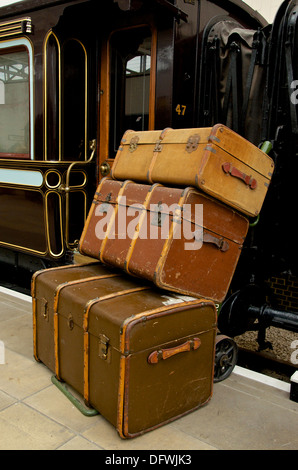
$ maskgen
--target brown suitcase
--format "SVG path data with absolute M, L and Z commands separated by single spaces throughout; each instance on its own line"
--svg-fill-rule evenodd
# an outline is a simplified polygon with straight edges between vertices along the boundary
M 112 168 L 112 177 L 120 180 L 131 179 L 138 182 L 162 183 L 166 185 L 183 186 L 193 186 L 198 188 L 249 216 L 257 216 L 260 211 L 269 186 L 274 168 L 274 162 L 268 155 L 248 141 L 227 127 L 220 123 L 211 128 L 177 129 L 166 129 L 162 131 L 143 131 L 136 132 L 129 130 L 124 134 Z
M 167 188 L 161 185 L 144 185 L 128 181 L 123 182 L 104 179 L 99 186 L 87 218 L 79 245 L 80 253 L 99 259 L 104 263 L 123 269 L 132 275 L 150 280 L 161 288 L 194 296 L 208 298 L 220 303 L 224 300 L 234 273 L 248 228 L 248 220 L 236 211 L 203 194 L 192 188 Z M 199 208 L 203 208 L 203 225 Z
M 123 276 L 87 281 L 82 280 L 77 284 L 64 282 L 55 292 L 55 372 L 58 379 L 64 381 L 84 397 L 85 401 L 114 425 L 122 438 L 132 437 L 153 429 L 196 409 L 209 401 L 212 395 L 216 328 L 216 309 L 212 301 L 187 298 L 159 290 L 123 274 Z M 34 304 L 37 311 L 34 315 L 39 316 L 40 298 Z M 45 270 L 44 286 L 50 278 Z M 37 277 L 37 291 L 43 275 Z M 43 363 L 48 365 L 45 357 Z
M 108 278 L 117 274 L 116 270 L 108 269 L 97 260 L 92 263 L 84 263 L 73 265 L 61 266 L 35 272 L 32 277 L 31 287 L 31 291 L 33 306 L 33 320 L 34 330 L 33 340 L 34 356 L 37 361 L 46 362 L 50 370 L 55 371 L 54 342 L 54 294 L 59 285 L 66 283 L 76 285 L 83 279 L 97 279 L 103 276 Z

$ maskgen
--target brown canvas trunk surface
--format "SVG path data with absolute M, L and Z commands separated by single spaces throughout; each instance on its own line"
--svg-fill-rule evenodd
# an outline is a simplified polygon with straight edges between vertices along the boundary
M 152 281 L 159 287 L 193 296 L 208 298 L 221 303 L 226 295 L 236 267 L 248 228 L 248 220 L 236 211 L 203 194 L 192 188 L 167 188 L 159 184 L 145 185 L 127 181 L 123 182 L 106 179 L 101 181 L 96 193 L 80 240 L 79 249 L 82 254 L 99 259 L 104 263 L 120 268 L 133 275 Z
M 53 304 L 54 340 L 52 347 L 54 351 L 54 367 L 57 378 L 64 381 L 82 395 L 86 401 L 116 427 L 121 437 L 133 437 L 179 417 L 207 403 L 212 396 L 216 326 L 216 310 L 213 301 L 191 298 L 153 288 L 140 281 L 124 274 L 111 277 L 108 269 L 106 277 L 95 279 L 82 279 L 75 283 L 66 281 L 58 286 L 52 279 L 55 271 L 45 270 L 36 277 L 35 296 L 33 304 L 34 318 L 42 317 L 45 291 Z M 52 364 L 52 353 L 48 350 L 48 356 L 44 355 L 42 361 L 46 365 Z M 40 321 L 35 321 L 36 336 L 39 336 Z M 47 334 L 52 338 L 52 332 L 48 327 Z
M 274 162 L 268 155 L 235 132 L 223 125 L 218 124 L 213 127 L 207 128 L 179 129 L 166 129 L 162 131 L 143 131 L 136 132 L 129 130 L 123 136 L 111 173 L 113 178 L 121 180 L 130 179 L 137 182 L 158 183 L 177 186 L 193 186 L 198 188 L 249 216 L 257 216 L 260 211 L 269 186 L 274 168 Z
M 31 292 L 33 301 L 34 347 L 34 355 L 36 359 L 47 364 L 51 371 L 55 371 L 54 342 L 54 298 L 55 290 L 62 284 L 66 283 L 75 285 L 83 279 L 97 279 L 103 276 L 108 277 L 116 275 L 116 271 L 103 266 L 97 259 L 94 263 L 64 266 L 38 271 L 33 275 L 32 280 Z

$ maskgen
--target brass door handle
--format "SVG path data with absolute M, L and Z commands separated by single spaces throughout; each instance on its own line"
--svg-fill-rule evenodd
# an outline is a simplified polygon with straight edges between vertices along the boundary
M 70 174 L 74 166 L 85 166 L 89 164 L 93 160 L 96 150 L 96 139 L 94 139 L 89 142 L 89 147 L 91 154 L 88 160 L 80 161 L 75 161 L 71 163 L 67 170 L 66 174 L 65 185 L 60 185 L 58 190 L 61 194 L 65 193 L 65 234 L 66 244 L 68 248 L 73 249 L 74 245 L 70 247 L 69 236 L 69 193 L 71 188 L 69 183 L 70 179 Z
M 110 172 L 111 169 L 109 164 L 107 162 L 103 162 L 100 166 L 100 171 L 102 175 L 103 176 L 107 176 Z

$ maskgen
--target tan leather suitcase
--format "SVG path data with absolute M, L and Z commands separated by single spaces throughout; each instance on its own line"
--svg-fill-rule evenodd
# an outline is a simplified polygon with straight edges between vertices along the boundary
M 79 249 L 82 254 L 98 259 L 104 263 L 120 268 L 131 274 L 151 281 L 161 288 L 194 296 L 208 298 L 221 303 L 226 295 L 234 273 L 248 228 L 248 219 L 236 211 L 225 205 L 192 188 L 167 188 L 159 184 L 145 185 L 132 182 L 128 180 L 124 182 L 116 181 L 107 178 L 101 182 L 96 192 L 79 244 Z
M 153 288 L 124 274 L 121 276 L 81 281 L 77 284 L 64 282 L 54 291 L 49 290 L 50 297 L 54 297 L 55 336 L 54 341 L 56 377 L 75 389 L 90 405 L 115 426 L 122 438 L 133 437 L 162 425 L 196 409 L 209 401 L 212 396 L 216 329 L 216 311 L 213 301 L 189 298 Z M 38 315 L 41 299 L 37 298 L 34 304 Z M 37 279 L 37 290 L 42 278 L 42 273 Z M 48 272 L 44 272 L 45 278 L 49 280 Z M 43 363 L 48 365 L 45 357 Z
M 168 128 L 163 131 L 142 131 L 136 132 L 129 130 L 124 134 L 112 168 L 111 176 L 115 179 L 123 180 L 130 179 L 139 182 L 161 183 L 167 185 L 196 187 L 249 216 L 255 217 L 259 214 L 269 186 L 274 168 L 274 162 L 268 155 L 235 132 L 220 123 L 211 128 L 173 129 Z
M 117 274 L 116 270 L 112 270 L 101 264 L 98 260 L 94 260 L 94 262 L 63 266 L 38 271 L 33 274 L 31 284 L 31 291 L 33 306 L 33 349 L 35 360 L 43 362 L 45 361 L 50 370 L 55 371 L 54 342 L 54 294 L 59 285 L 66 283 L 76 285 L 83 279 L 97 279 L 102 277 L 109 278 Z

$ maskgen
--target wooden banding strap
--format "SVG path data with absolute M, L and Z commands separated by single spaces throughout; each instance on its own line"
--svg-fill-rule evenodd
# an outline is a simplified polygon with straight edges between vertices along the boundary
M 158 141 L 156 142 L 153 154 L 152 160 L 151 160 L 147 175 L 147 181 L 151 183 L 153 183 L 152 178 L 152 172 L 156 162 L 158 156 L 162 149 L 162 141 L 164 138 L 168 130 L 171 130 L 171 128 L 165 128 L 161 133 Z
M 134 183 L 130 180 L 125 180 L 118 194 L 117 198 L 117 202 L 115 205 L 113 213 L 108 223 L 107 228 L 104 239 L 102 241 L 99 256 L 100 261 L 104 262 L 103 259 L 103 255 L 104 249 L 110 234 L 111 230 L 114 225 L 116 217 L 118 212 L 119 206 L 119 201 L 121 198 L 126 188 L 127 184 L 132 183 Z
M 147 214 L 148 207 L 155 188 L 158 187 L 162 187 L 162 185 L 158 183 L 157 183 L 153 185 L 151 185 L 149 190 L 145 199 L 142 205 L 144 209 L 143 210 L 136 227 L 134 235 L 131 241 L 130 246 L 127 252 L 126 258 L 124 264 L 125 271 L 130 274 L 129 268 L 129 264 L 135 247 L 136 242 L 137 242 L 142 225 Z

